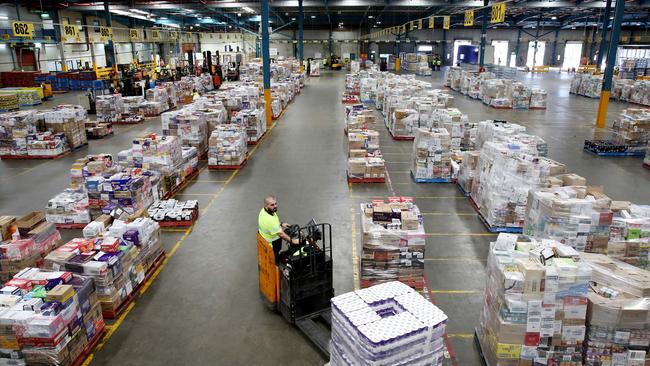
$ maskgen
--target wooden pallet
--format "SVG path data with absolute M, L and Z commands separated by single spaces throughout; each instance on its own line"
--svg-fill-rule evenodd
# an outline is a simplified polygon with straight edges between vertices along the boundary
M 470 195 L 469 200 L 470 204 L 472 205 L 477 212 L 479 218 L 489 232 L 494 233 L 522 233 L 523 229 L 519 227 L 506 227 L 492 226 L 483 215 L 480 210 L 479 207 L 472 197 Z
M 247 145 L 252 146 L 257 145 L 264 137 L 267 133 L 269 131 L 265 131 L 256 141 L 249 141 L 248 140 Z
M 391 132 L 389 128 L 389 132 L 393 140 L 404 141 L 412 141 L 416 138 L 413 136 L 395 136 L 392 131 Z
M 179 221 L 157 221 L 160 227 L 190 227 L 198 220 L 199 214 L 198 210 L 193 213 L 192 218 L 191 220 Z
M 643 151 L 621 152 L 597 152 L 587 148 L 584 148 L 585 151 L 591 154 L 592 154 L 603 157 L 641 157 L 645 156 L 645 152 Z
M 106 328 L 104 324 L 101 330 L 96 332 L 95 336 L 88 343 L 84 348 L 82 352 L 70 365 L 73 366 L 82 366 L 90 354 L 94 351 L 99 342 L 103 337 L 106 332 Z
M 139 284 L 133 290 L 115 310 L 111 311 L 102 311 L 103 319 L 115 319 L 119 317 L 122 313 L 128 306 L 128 305 L 134 301 L 138 293 L 142 287 L 151 277 L 156 270 L 161 266 L 167 256 L 164 250 L 157 258 L 152 265 L 146 272 L 143 281 Z
M 348 183 L 356 184 L 369 183 L 385 183 L 385 177 L 383 178 L 358 178 L 350 177 L 346 170 L 347 179 Z
M 248 161 L 248 157 L 246 157 L 244 161 L 239 165 L 208 165 L 208 169 L 213 170 L 233 170 L 240 169 L 246 165 Z

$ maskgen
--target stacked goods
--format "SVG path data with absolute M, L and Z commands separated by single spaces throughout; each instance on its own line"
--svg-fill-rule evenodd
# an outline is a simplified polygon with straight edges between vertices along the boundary
M 60 245 L 61 236 L 54 224 L 45 222 L 45 216 L 43 212 L 32 212 L 22 217 L 18 218 L 11 216 L 0 216 L 0 224 L 4 230 L 0 238 L 0 281 L 5 282 L 9 280 L 17 273 L 26 267 L 35 267 L 41 264 L 42 258 Z
M 464 151 L 462 154 L 462 161 L 457 179 L 457 182 L 467 196 L 471 190 L 472 185 L 474 180 L 478 173 L 478 165 L 480 154 L 480 152 L 476 151 Z
M 427 62 L 419 62 L 418 61 L 417 66 L 416 74 L 422 76 L 430 76 L 432 75 L 432 71 Z
M 209 140 L 208 163 L 209 166 L 237 166 L 242 165 L 247 158 L 247 142 L 246 133 L 242 126 L 235 124 L 225 124 L 223 125 L 218 125 L 212 133 Z
M 413 148 L 413 164 L 411 168 L 411 174 L 416 181 L 438 181 L 447 182 L 451 180 L 451 138 L 447 130 L 443 128 L 435 128 L 429 129 L 417 128 Z
M 27 155 L 40 157 L 57 156 L 61 155 L 69 150 L 66 139 L 65 134 L 61 133 L 54 133 L 47 131 L 28 135 L 26 140 L 27 144 Z
M 444 363 L 444 336 L 448 318 L 444 312 L 409 287 L 398 282 L 388 282 L 364 289 L 351 292 L 332 298 L 332 338 L 330 344 L 330 365 L 335 366 L 360 365 L 409 365 L 422 364 L 438 366 Z
M 468 116 L 456 108 L 449 108 L 445 109 L 436 109 L 433 113 L 433 127 L 444 128 L 448 131 L 451 137 L 451 150 L 470 150 L 474 148 L 477 130 L 476 124 L 468 122 Z
M 186 80 L 187 77 L 182 77 L 180 81 L 176 81 L 172 84 L 174 84 L 174 89 L 176 90 L 177 104 L 188 104 L 192 103 L 192 99 L 193 85 L 189 80 Z
M 412 109 L 416 110 L 419 118 L 418 123 L 419 127 L 433 127 L 433 118 L 434 108 L 433 104 L 430 99 L 426 98 L 412 98 L 411 103 Z
M 477 331 L 483 355 L 489 365 L 581 365 L 583 357 L 583 343 L 586 331 L 587 303 L 588 290 L 592 272 L 590 267 L 577 259 L 577 252 L 562 244 L 551 240 L 537 241 L 533 239 L 525 241 L 512 234 L 500 234 L 496 242 L 491 244 L 487 265 L 487 283 L 485 289 L 484 304 Z
M 395 109 L 392 114 L 391 125 L 390 123 L 389 130 L 393 137 L 408 137 L 406 138 L 414 137 L 415 130 L 420 127 L 419 124 L 419 117 L 417 111 L 412 109 Z
M 83 361 L 82 356 L 94 346 L 103 332 L 105 326 L 92 280 L 69 272 L 49 271 L 27 267 L 6 283 L 1 296 L 5 309 L 0 315 L 0 325 L 3 342 L 3 354 L 10 358 L 3 358 L 7 365 L 67 365 L 78 364 Z
M 122 97 L 121 114 L 121 122 L 129 122 L 133 123 L 137 122 L 142 121 L 142 116 L 140 110 L 140 106 L 145 103 L 145 99 L 141 96 L 130 96 L 126 97 Z
M 241 126 L 245 129 L 247 136 L 247 141 L 253 143 L 257 143 L 266 131 L 266 122 L 264 109 L 245 109 L 237 112 L 232 118 L 231 123 L 237 124 Z
M 85 124 L 88 120 L 87 110 L 83 107 L 78 105 L 60 105 L 51 110 L 39 111 L 37 117 L 45 122 L 46 128 L 56 133 L 65 133 L 66 141 L 73 150 L 88 143 L 85 128 Z
M 575 74 L 571 84 L 570 93 L 586 96 L 592 98 L 599 98 L 600 96 L 602 86 L 603 78 L 602 73 L 601 75 L 583 74 Z
M 635 103 L 647 106 L 650 106 L 650 82 L 646 80 L 637 80 L 634 84 L 629 93 L 629 101 Z
M 99 203 L 103 212 L 97 212 L 92 216 L 97 217 L 104 213 L 109 213 L 118 206 L 128 214 L 136 216 L 152 204 L 154 200 L 151 184 L 149 177 L 132 172 L 126 171 L 110 175 L 87 177 L 86 184 L 88 199 Z
M 77 188 L 68 188 L 48 201 L 46 209 L 46 220 L 51 223 L 60 224 L 80 224 L 87 223 L 91 221 L 89 210 L 89 201 L 87 192 L 82 186 Z
M 169 104 L 170 97 L 166 87 L 159 86 L 158 87 L 146 90 L 146 101 L 139 106 L 139 112 L 146 117 L 152 117 L 157 116 L 171 108 Z
M 631 91 L 634 84 L 634 80 L 624 79 L 619 79 L 617 80 L 613 80 L 612 88 L 611 93 L 611 98 L 618 100 L 622 100 L 625 101 L 629 100 Z
M 649 141 L 650 143 L 650 109 L 628 108 L 623 110 L 615 121 L 612 128 L 615 133 L 617 138 L 622 144 L 631 145 L 641 145 L 646 146 Z
M 524 84 L 519 82 L 514 82 L 512 85 L 512 107 L 515 109 L 528 109 L 531 102 L 531 89 Z
M 311 60 L 310 63 L 310 75 L 308 76 L 320 76 L 320 64 L 319 60 Z
M 535 190 L 531 189 L 528 195 L 528 202 L 525 219 L 524 234 L 539 238 L 546 238 L 556 240 L 580 252 L 603 253 L 607 251 L 613 214 L 611 210 L 611 199 L 594 187 L 584 187 L 585 179 L 576 175 L 565 175 L 565 179 L 561 176 L 553 177 L 553 179 L 563 179 L 568 185 L 563 187 L 545 188 Z
M 164 254 L 160 239 L 160 226 L 154 220 L 147 218 L 139 218 L 129 223 L 119 220 L 115 220 L 108 230 L 103 232 L 101 236 L 94 239 L 75 239 L 49 254 L 45 259 L 45 267 L 50 268 L 60 268 L 92 279 L 95 285 L 98 299 L 105 317 L 115 317 L 121 307 L 145 280 L 146 274 L 154 265 L 159 257 Z
M 381 153 L 379 150 L 379 133 L 374 130 L 350 130 L 348 133 L 348 157 L 361 157 L 376 156 L 381 157 Z
M 161 115 L 162 127 L 163 136 L 178 136 L 183 146 L 190 146 L 195 147 L 201 156 L 207 153 L 207 142 L 208 138 L 207 131 L 207 122 L 205 116 L 201 113 L 192 113 L 188 110 L 184 110 L 166 112 Z
M 15 94 L 18 100 L 19 106 L 32 106 L 36 105 L 41 104 L 41 98 L 38 89 L 34 88 L 2 88 L 0 91 L 0 95 L 11 95 Z M 1 110 L 6 108 L 0 108 Z
M 376 116 L 374 112 L 367 108 L 362 104 L 356 104 L 354 105 L 346 106 L 345 113 L 346 111 L 346 131 L 351 130 L 359 130 L 366 129 L 370 128 L 375 125 L 376 120 Z
M 610 235 L 607 247 L 607 254 L 608 256 L 646 270 L 650 268 L 650 212 L 646 206 L 644 211 L 643 206 L 631 205 L 628 209 L 620 211 L 618 214 L 614 215 L 610 229 Z
M 387 204 L 382 199 L 361 205 L 362 214 L 361 216 L 362 228 L 361 287 L 369 287 L 379 283 L 397 280 L 416 289 L 422 289 L 424 284 L 425 233 L 420 212 L 411 197 L 390 197 Z
M 95 155 L 89 155 L 83 158 L 78 158 L 72 165 L 70 171 L 71 183 L 71 187 L 76 187 L 85 185 L 88 177 L 92 177 L 99 176 L 106 172 L 110 169 L 115 167 L 112 156 L 109 154 L 99 154 Z
M 445 80 L 445 86 L 457 91 L 459 91 L 461 86 L 462 74 L 463 70 L 459 67 L 453 66 L 448 70 L 447 75 Z
M 526 127 L 518 124 L 495 120 L 479 121 L 476 136 L 476 148 L 481 149 L 486 141 L 502 141 L 496 139 L 505 139 L 509 136 L 519 135 L 526 132 Z
M 593 285 L 589 288 L 588 297 L 587 328 L 584 349 L 584 366 L 617 365 L 644 366 L 648 364 L 650 337 L 650 303 L 648 299 L 650 295 L 650 276 L 648 272 L 599 254 L 590 254 L 582 253 L 581 258 L 592 270 L 592 277 Z
M 347 169 L 348 179 L 377 179 L 384 180 L 386 172 L 385 167 L 385 160 L 381 157 L 348 157 L 348 165 Z
M 484 103 L 497 108 L 512 108 L 512 80 L 504 79 L 489 79 L 482 82 L 480 88 L 480 97 L 483 102 Z
M 27 142 L 27 136 L 36 134 L 38 130 L 38 126 L 34 111 L 18 111 L 0 114 L 0 155 L 28 155 Z
M 148 215 L 162 226 L 163 226 L 184 221 L 193 221 L 197 219 L 199 214 L 199 210 L 198 201 L 194 200 L 185 201 L 185 202 L 175 200 L 175 199 L 157 201 L 148 208 Z
M 119 94 L 113 94 L 111 95 L 100 95 L 96 97 L 96 116 L 98 121 L 105 122 L 113 122 L 111 123 L 119 122 L 124 109 L 123 104 L 123 97 Z
M 480 152 L 478 175 L 474 180 L 471 192 L 471 197 L 483 218 L 490 227 L 510 228 L 514 230 L 520 230 L 523 225 L 529 189 L 544 188 L 549 177 L 555 176 L 566 172 L 566 167 L 562 164 L 537 155 L 536 147 L 517 141 L 515 136 L 510 142 L 488 142 L 484 144 Z
M 373 78 L 363 77 L 360 80 L 360 98 L 362 102 L 370 102 L 374 100 L 375 96 L 374 94 L 377 88 L 377 79 Z
M 159 136 L 152 134 L 143 137 L 134 139 L 132 146 L 132 152 L 134 160 L 134 164 L 128 164 L 130 165 L 160 172 L 163 174 L 173 172 L 182 162 L 182 154 L 181 143 L 177 136 Z
M 167 92 L 168 97 L 167 102 L 167 104 L 169 108 L 173 108 L 177 106 L 178 102 L 178 98 L 176 93 L 176 89 L 173 82 L 163 82 L 159 85 L 165 88 Z
M 0 111 L 8 111 L 15 110 L 19 108 L 19 102 L 18 97 L 16 93 L 0 93 Z
M 182 146 L 182 154 L 181 177 L 181 182 L 182 182 L 189 178 L 193 174 L 197 171 L 199 159 L 198 150 L 194 147 Z M 205 156 L 207 156 L 207 152 L 206 150 Z
M 532 89 L 531 93 L 530 104 L 530 109 L 546 109 L 547 93 L 545 90 L 539 89 Z
M 112 124 L 107 122 L 90 121 L 85 122 L 85 127 L 87 138 L 95 138 L 93 139 L 101 138 L 113 133 L 113 129 Z
M 358 73 L 358 71 L 352 71 L 352 73 L 350 74 L 346 74 L 346 82 L 345 80 L 346 91 L 345 93 L 349 95 L 359 95 L 360 93 L 360 81 Z

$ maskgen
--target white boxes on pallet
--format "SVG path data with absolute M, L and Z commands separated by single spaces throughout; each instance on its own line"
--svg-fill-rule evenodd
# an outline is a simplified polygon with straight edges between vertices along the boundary
M 332 298 L 332 338 L 330 344 L 330 365 L 335 366 L 362 365 L 376 366 L 385 365 L 442 365 L 444 358 L 444 336 L 448 319 L 444 312 L 409 287 L 399 282 L 389 282 L 364 289 L 351 292 Z
M 208 166 L 237 166 L 242 164 L 247 157 L 247 140 L 245 130 L 240 126 L 236 124 L 226 124 L 222 125 L 218 125 L 212 133 L 209 141 Z
M 118 122 L 123 112 L 123 108 L 122 97 L 120 94 L 113 94 L 111 95 L 100 95 L 96 97 L 96 116 L 98 121 L 105 122 Z
M 447 130 L 443 128 L 435 128 L 431 129 L 417 128 L 413 145 L 411 173 L 416 180 L 447 181 L 451 181 L 451 138 Z

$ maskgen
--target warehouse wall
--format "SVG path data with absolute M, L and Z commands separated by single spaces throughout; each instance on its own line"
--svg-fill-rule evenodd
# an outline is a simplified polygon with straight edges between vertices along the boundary
M 322 57 L 326 57 L 329 53 L 329 32 L 326 30 L 304 30 L 303 37 L 306 42 L 303 48 L 305 58 L 315 58 L 319 52 Z M 355 31 L 334 31 L 332 34 L 332 51 L 335 55 L 342 56 L 345 54 L 355 53 L 358 57 L 360 50 L 359 43 L 353 43 L 352 40 L 358 39 L 360 33 Z M 276 56 L 293 57 L 293 45 L 292 41 L 294 36 L 294 31 L 281 31 L 271 35 L 270 50 L 277 50 Z M 318 40 L 320 43 L 313 43 L 308 41 Z M 295 35 L 297 41 L 298 33 L 296 30 Z M 351 41 L 346 44 L 345 40 Z

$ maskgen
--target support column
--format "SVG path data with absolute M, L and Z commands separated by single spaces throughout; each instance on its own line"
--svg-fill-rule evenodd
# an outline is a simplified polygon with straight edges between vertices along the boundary
M 267 128 L 272 124 L 271 95 L 270 82 L 270 62 L 269 39 L 269 0 L 261 0 L 261 20 L 262 50 L 263 72 L 264 97 L 265 101 L 265 111 Z
M 86 41 L 86 43 L 88 46 L 91 53 L 92 66 L 94 71 L 97 72 L 97 65 L 95 52 L 94 47 L 94 42 L 90 42 L 90 39 L 88 29 L 90 29 L 86 26 L 84 28 L 84 33 Z M 85 15 L 82 15 L 82 24 L 87 25 L 87 19 Z
M 607 34 L 609 26 L 610 14 L 611 10 L 612 0 L 607 0 L 603 18 L 601 36 L 601 40 L 597 57 L 597 63 L 596 61 L 597 71 L 599 72 L 602 64 L 604 53 L 606 52 Z
M 554 44 L 553 47 L 551 63 L 554 67 L 557 61 L 557 45 L 559 34 L 559 30 L 558 28 L 555 32 Z
M 488 21 L 488 12 L 491 8 L 488 8 L 488 0 L 484 0 L 483 3 L 484 7 L 482 10 L 482 14 L 483 20 L 482 18 L 481 37 L 480 41 L 479 60 L 479 67 L 482 68 L 484 67 L 485 50 L 486 44 L 487 29 Z
M 605 70 L 599 104 L 596 124 L 598 128 L 604 128 L 606 125 L 606 119 L 608 106 L 611 90 L 614 67 L 616 63 L 616 56 L 621 30 L 621 26 L 624 14 L 625 0 L 616 0 L 615 13 L 612 30 L 611 39 L 608 47 L 607 60 L 607 65 Z
M 292 54 L 294 58 L 297 58 L 297 44 L 295 43 L 296 39 L 296 32 L 297 31 L 293 30 L 292 35 Z
M 447 51 L 446 53 L 447 47 L 447 31 L 443 29 L 443 33 L 442 46 L 441 51 L 442 49 L 442 55 L 443 65 L 447 64 L 446 63 L 447 57 Z M 453 56 L 451 59 L 453 63 Z
M 587 64 L 592 64 L 593 61 L 595 48 L 596 42 L 595 42 L 597 30 L 598 28 L 597 23 L 597 19 L 596 21 L 596 25 L 593 30 L 592 33 L 591 39 L 589 43 L 590 44 L 589 53 L 589 59 Z
M 540 29 L 540 25 L 542 14 L 541 10 L 537 21 L 536 28 L 535 44 L 533 56 L 533 65 L 532 69 L 534 69 L 536 65 L 536 58 L 538 47 L 539 33 Z
M 328 43 L 329 55 L 328 57 L 330 65 L 332 64 L 332 53 L 333 55 L 332 48 L 332 31 L 330 27 L 328 38 Z
M 395 44 L 396 46 L 396 51 L 395 70 L 396 74 L 401 74 L 401 68 L 400 49 L 400 35 L 399 33 Z
M 519 55 L 521 36 L 521 28 L 518 28 L 518 32 L 516 44 L 515 49 L 515 67 L 517 67 L 519 62 Z
M 116 72 L 117 70 L 117 66 L 116 61 L 114 44 L 112 38 L 109 38 L 105 46 L 105 54 L 107 65 L 113 67 Z M 112 21 L 109 9 L 109 1 L 104 1 L 104 7 L 105 19 L 107 27 L 112 27 Z
M 304 21 L 304 17 L 303 0 L 298 0 L 299 7 L 298 24 L 299 28 L 298 43 L 298 49 L 300 64 L 300 69 L 302 73 L 305 67 L 304 64 L 304 58 L 303 39 Z
M 59 26 L 60 27 L 55 27 L 55 34 L 58 34 L 58 43 L 61 62 L 62 67 L 62 71 L 67 72 L 68 68 L 66 64 L 66 61 L 64 49 L 63 37 L 61 33 L 61 27 Z M 60 11 L 56 11 L 56 18 L 55 23 L 60 23 L 60 19 L 61 19 L 59 12 Z M 17 12 L 18 10 L 18 5 L 16 5 L 17 7 Z M 18 16 L 19 21 L 20 20 L 20 16 Z

